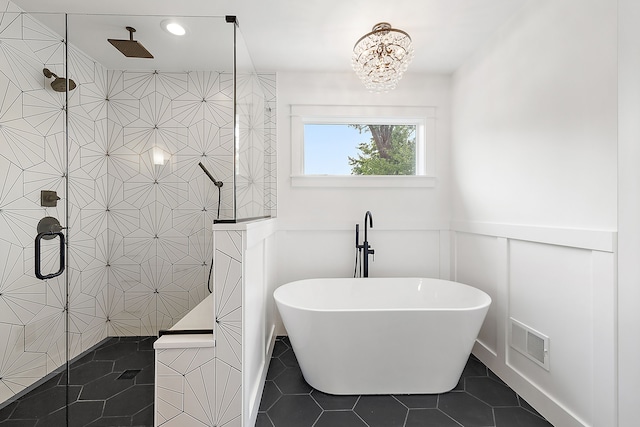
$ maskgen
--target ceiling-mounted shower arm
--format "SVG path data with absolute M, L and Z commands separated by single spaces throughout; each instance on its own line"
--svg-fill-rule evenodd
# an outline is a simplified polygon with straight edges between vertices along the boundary
M 110 43 L 125 56 L 131 58 L 142 58 L 153 59 L 154 57 L 141 43 L 133 38 L 133 34 L 137 30 L 131 26 L 127 26 L 126 29 L 129 33 L 129 40 L 115 39 L 106 39 Z

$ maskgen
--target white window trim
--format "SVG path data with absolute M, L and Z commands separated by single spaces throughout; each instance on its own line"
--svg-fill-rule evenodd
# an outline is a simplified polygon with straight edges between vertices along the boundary
M 436 107 L 382 106 L 346 106 L 324 105 L 291 105 L 291 186 L 308 187 L 434 187 L 436 182 L 435 171 L 436 122 Z M 357 123 L 369 124 L 374 122 L 393 124 L 394 122 L 406 124 L 416 124 L 416 141 L 424 140 L 424 144 L 416 144 L 416 163 L 418 175 L 405 176 L 308 175 L 304 175 L 304 124 L 338 123 L 351 124 Z

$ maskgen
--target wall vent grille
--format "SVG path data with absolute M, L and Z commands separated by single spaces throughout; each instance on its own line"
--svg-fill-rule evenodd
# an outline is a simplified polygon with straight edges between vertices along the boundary
M 537 331 L 510 317 L 510 336 L 509 345 L 514 349 L 545 369 L 549 371 L 549 338 Z

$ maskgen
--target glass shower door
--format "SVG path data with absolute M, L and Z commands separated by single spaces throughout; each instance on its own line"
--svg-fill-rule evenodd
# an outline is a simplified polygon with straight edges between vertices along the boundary
M 0 14 L 0 322 L 0 423 L 8 419 L 37 420 L 44 425 L 66 425 L 67 421 L 68 299 L 68 271 L 66 267 L 66 245 L 68 170 L 66 99 L 65 81 L 62 77 L 66 74 L 64 37 L 42 23 L 47 20 L 64 29 L 65 15 L 25 14 L 10 2 Z M 37 386 L 41 393 L 37 397 L 27 393 Z

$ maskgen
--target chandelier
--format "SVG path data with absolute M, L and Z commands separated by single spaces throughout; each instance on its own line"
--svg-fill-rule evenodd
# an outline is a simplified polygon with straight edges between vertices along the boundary
M 392 28 L 389 23 L 383 22 L 375 25 L 370 32 L 359 39 L 354 46 L 352 65 L 356 73 L 367 89 L 373 92 L 385 92 L 394 89 L 411 61 L 414 53 L 410 36 L 404 31 Z

